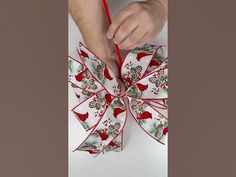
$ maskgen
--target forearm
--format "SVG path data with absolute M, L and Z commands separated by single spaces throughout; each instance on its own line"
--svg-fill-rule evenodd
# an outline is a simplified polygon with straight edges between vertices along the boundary
M 112 42 L 106 38 L 105 34 L 107 30 L 108 26 L 103 11 L 102 5 L 100 0 L 69 0 L 69 11 L 72 17 L 79 29 L 83 37 L 85 44 L 93 51 L 94 51 L 97 56 L 104 60 L 112 57 L 113 53 L 112 55 L 113 50 L 111 46 L 112 46 Z

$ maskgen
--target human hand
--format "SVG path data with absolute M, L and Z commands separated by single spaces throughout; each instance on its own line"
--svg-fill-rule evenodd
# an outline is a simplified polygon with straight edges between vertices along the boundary
M 130 4 L 119 12 L 115 19 L 109 28 L 107 32 L 107 39 L 113 39 L 116 44 L 122 49 L 130 50 L 136 47 L 141 46 L 147 42 L 155 38 L 161 31 L 167 19 L 167 0 L 147 0 L 149 1 L 134 2 Z

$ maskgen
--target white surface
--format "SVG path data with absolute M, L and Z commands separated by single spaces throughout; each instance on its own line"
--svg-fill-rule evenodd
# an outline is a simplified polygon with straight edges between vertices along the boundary
M 72 152 L 83 140 L 87 134 L 83 128 L 71 112 L 71 108 L 75 106 L 76 102 L 76 98 L 69 86 L 69 158 L 69 177 L 167 177 L 167 145 L 163 146 L 155 141 L 142 131 L 141 129 L 129 115 L 128 120 L 124 132 L 124 150 L 118 153 L 112 152 L 101 155 L 94 159 L 87 153 L 78 151 L 76 152 Z M 70 16 L 69 19 L 69 54 L 74 57 L 75 53 L 75 49 L 78 41 L 82 41 L 81 35 Z M 119 10 L 130 1 L 121 0 L 117 1 L 112 1 L 109 5 L 113 17 Z M 161 34 L 153 43 L 158 44 L 167 44 L 167 24 Z

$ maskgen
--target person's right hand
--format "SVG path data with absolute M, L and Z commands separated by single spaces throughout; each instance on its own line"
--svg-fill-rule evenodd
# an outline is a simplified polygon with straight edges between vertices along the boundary
M 116 44 L 122 49 L 130 50 L 138 46 L 141 46 L 147 42 L 155 38 L 161 31 L 167 19 L 167 0 L 149 0 L 147 1 L 133 2 L 126 7 L 120 11 L 110 26 L 107 33 L 107 39 L 113 39 Z

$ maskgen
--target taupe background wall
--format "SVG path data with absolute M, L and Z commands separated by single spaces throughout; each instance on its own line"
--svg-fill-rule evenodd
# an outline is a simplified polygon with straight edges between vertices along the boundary
M 170 121 L 169 144 L 169 177 L 236 177 L 236 155 L 235 151 L 236 147 L 235 134 L 236 115 L 235 111 L 236 93 L 236 73 L 235 69 L 236 61 L 236 51 L 235 38 L 236 24 L 234 23 L 236 2 L 232 0 L 226 1 L 200 0 L 184 0 L 180 1 L 170 1 L 169 6 L 169 55 L 170 61 L 169 68 L 169 115 Z
M 0 82 L 0 162 L 0 176 L 9 177 L 67 177 L 67 169 L 67 73 L 66 61 L 67 51 L 67 0 L 57 1 L 37 0 L 7 1 L 0 1 Z M 169 44 L 170 72 L 169 77 L 170 81 L 169 104 L 170 129 L 169 138 L 169 176 L 211 177 L 235 176 L 235 134 L 234 129 L 236 121 L 235 110 L 236 91 L 235 80 L 235 60 L 236 56 L 235 37 L 236 28 L 234 23 L 235 11 L 235 1 L 191 0 L 171 1 L 169 5 Z
M 32 0 L 10 1 L 0 1 L 0 103 L 0 177 L 67 177 L 67 72 L 67 0 Z

